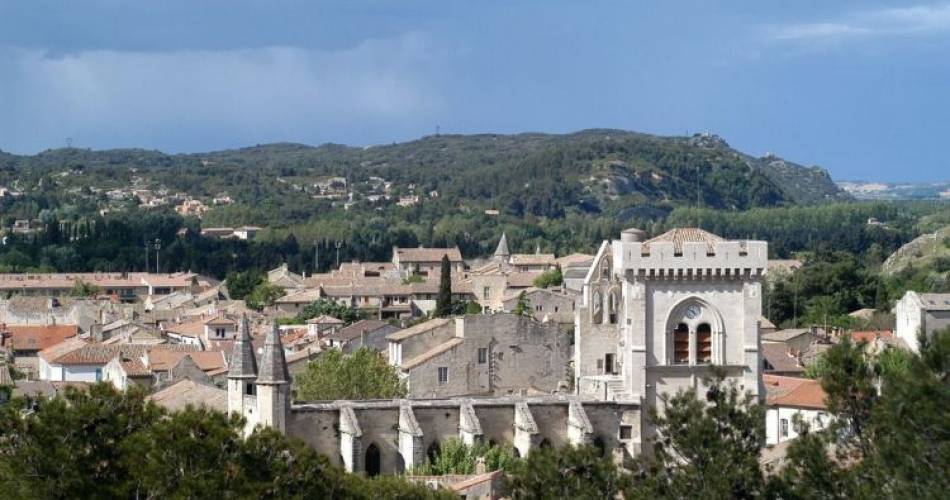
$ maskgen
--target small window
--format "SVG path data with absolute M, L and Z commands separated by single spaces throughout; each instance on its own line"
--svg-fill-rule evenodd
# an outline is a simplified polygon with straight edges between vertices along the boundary
M 438 377 L 438 384 L 442 385 L 446 384 L 448 380 L 448 367 L 437 367 Z
M 490 287 L 484 287 L 483 290 L 483 299 L 485 299 L 486 300 L 490 298 Z
M 488 359 L 488 349 L 486 348 L 480 348 L 479 347 L 477 357 L 478 355 L 478 363 L 481 364 L 486 364 Z
M 554 312 L 557 313 L 559 308 L 557 307 L 559 306 L 554 306 Z
M 628 440 L 632 439 L 632 429 L 633 429 L 632 425 L 620 425 L 620 440 Z
M 598 359 L 596 363 L 598 372 L 602 374 L 603 372 L 604 364 L 604 360 L 602 359 Z
M 254 395 L 254 384 L 252 383 L 246 383 L 245 391 L 247 395 Z
M 780 436 L 783 437 L 788 437 L 789 433 L 789 424 L 788 419 L 781 419 L 780 422 Z

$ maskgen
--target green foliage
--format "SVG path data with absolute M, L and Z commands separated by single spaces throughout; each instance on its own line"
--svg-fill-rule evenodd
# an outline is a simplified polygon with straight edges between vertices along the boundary
M 517 302 L 515 306 L 512 310 L 512 313 L 519 316 L 524 316 L 531 317 L 532 315 L 531 305 L 527 298 L 525 291 L 521 291 L 517 298 Z
M 664 398 L 662 412 L 651 409 L 650 418 L 656 428 L 658 437 L 653 442 L 653 456 L 640 459 L 641 481 L 635 482 L 630 491 L 634 497 L 653 498 L 688 498 L 700 493 L 713 498 L 755 498 L 763 495 L 766 490 L 766 481 L 758 460 L 758 454 L 765 437 L 765 410 L 750 393 L 743 391 L 733 383 L 726 385 L 721 377 L 711 381 L 703 399 L 699 398 L 695 389 L 680 392 L 673 396 Z
M 436 306 L 434 313 L 435 317 L 445 317 L 452 314 L 451 268 L 451 264 L 447 255 L 443 255 L 441 262 L 440 282 Z
M 533 280 L 533 286 L 540 288 L 545 288 L 559 286 L 562 284 L 563 280 L 561 269 L 557 268 L 552 270 L 546 271 Z
M 258 286 L 266 283 L 266 277 L 263 272 L 255 270 L 240 272 L 232 272 L 227 275 L 226 279 L 226 283 L 229 295 L 231 299 L 236 300 L 244 299 L 254 291 Z
M 396 369 L 387 362 L 380 353 L 366 348 L 360 348 L 348 355 L 344 355 L 341 351 L 333 349 L 326 351 L 317 359 L 309 363 L 305 372 L 296 378 L 297 399 L 310 401 L 346 399 L 388 399 L 404 397 L 407 393 L 404 383 L 400 380 Z
M 188 408 L 178 413 L 168 413 L 146 401 L 141 391 L 118 392 L 107 384 L 97 384 L 86 391 L 70 387 L 63 396 L 35 402 L 35 411 L 23 413 L 27 401 L 17 400 L 0 407 L 0 481 L 5 499 L 73 498 L 445 498 L 447 494 L 411 484 L 394 477 L 378 482 L 343 473 L 300 440 L 288 439 L 277 431 L 260 428 L 244 439 L 242 419 L 203 409 Z
M 520 460 L 505 482 L 509 495 L 514 499 L 556 498 L 567 499 L 603 499 L 608 500 L 616 498 L 629 487 L 630 477 L 620 471 L 610 458 L 604 456 L 602 450 L 591 446 L 586 446 L 577 448 L 568 446 L 560 449 L 544 448 L 533 450 L 524 460 Z
M 845 341 L 829 350 L 826 359 L 828 367 L 821 379 L 829 411 L 838 416 L 826 430 L 814 431 L 807 430 L 790 446 L 787 466 L 779 479 L 786 498 L 942 498 L 950 488 L 950 477 L 945 472 L 950 469 L 950 417 L 950 328 L 934 333 L 932 340 L 920 338 L 920 355 L 903 356 L 900 362 L 880 356 L 876 361 L 865 357 L 862 346 Z
M 74 297 L 82 297 L 87 298 L 96 296 L 100 292 L 100 288 L 97 286 L 79 279 L 77 279 L 69 294 Z
M 425 280 L 423 276 L 418 274 L 413 274 L 402 281 L 403 285 L 404 284 L 423 283 Z
M 260 311 L 266 307 L 274 304 L 276 300 L 285 294 L 283 287 L 271 284 L 266 282 L 262 282 L 255 287 L 245 298 L 247 305 L 251 308 Z
M 357 310 L 328 299 L 321 298 L 304 307 L 298 315 L 291 320 L 285 321 L 289 324 L 301 324 L 310 319 L 325 315 L 337 318 L 348 324 L 364 319 L 362 313 Z
M 511 471 L 515 468 L 517 459 L 514 450 L 511 446 L 494 446 L 477 443 L 471 447 L 457 438 L 451 438 L 440 444 L 438 453 L 413 470 L 411 474 L 418 475 L 475 474 L 478 459 L 484 460 L 486 472 L 498 470 Z

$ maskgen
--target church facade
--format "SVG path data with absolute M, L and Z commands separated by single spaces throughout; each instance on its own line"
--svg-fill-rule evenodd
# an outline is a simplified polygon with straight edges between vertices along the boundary
M 648 240 L 640 229 L 624 230 L 619 240 L 603 242 L 587 274 L 575 313 L 573 357 L 574 378 L 571 392 L 532 397 L 522 396 L 290 403 L 289 380 L 277 329 L 267 336 L 258 371 L 246 323 L 242 324 L 234 349 L 229 377 L 229 410 L 244 415 L 250 429 L 257 424 L 268 425 L 308 443 L 348 471 L 369 474 L 403 472 L 419 464 L 438 450 L 439 443 L 454 437 L 464 441 L 511 444 L 522 457 L 537 447 L 588 444 L 599 446 L 621 463 L 643 452 L 653 433 L 647 418 L 649 408 L 657 406 L 661 397 L 690 387 L 702 391 L 705 381 L 717 371 L 757 396 L 763 394 L 761 388 L 758 321 L 761 314 L 761 284 L 767 265 L 767 243 L 759 241 L 728 241 L 696 228 L 677 229 Z

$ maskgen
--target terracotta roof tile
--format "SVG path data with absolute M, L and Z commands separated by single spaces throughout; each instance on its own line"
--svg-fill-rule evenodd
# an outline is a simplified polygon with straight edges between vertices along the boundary
M 434 262 L 441 261 L 443 256 L 448 255 L 450 262 L 461 262 L 463 259 L 457 246 L 450 248 L 395 248 L 394 250 L 397 254 L 400 262 Z
M 4 337 L 4 345 L 11 345 L 14 350 L 26 350 L 39 351 L 60 343 L 71 337 L 75 337 L 78 333 L 78 329 L 76 325 L 25 325 L 23 326 L 9 326 L 5 329 L 10 335 L 9 339 Z
M 691 242 L 695 242 L 706 243 L 709 250 L 713 250 L 715 244 L 721 242 L 725 241 L 722 237 L 698 228 L 676 228 L 646 241 L 645 246 L 657 242 L 673 242 L 675 252 L 682 252 L 684 243 Z

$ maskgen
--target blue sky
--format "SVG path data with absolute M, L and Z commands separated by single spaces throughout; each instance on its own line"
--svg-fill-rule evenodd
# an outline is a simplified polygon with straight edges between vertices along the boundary
M 674 1 L 358 1 L 318 2 L 214 0 L 164 0 L 160 2 L 0 0 L 0 150 L 26 154 L 64 145 L 68 136 L 76 146 L 93 148 L 142 147 L 174 152 L 193 152 L 279 141 L 365 145 L 402 141 L 433 133 L 437 125 L 446 133 L 566 132 L 593 127 L 612 127 L 668 135 L 708 131 L 721 135 L 733 146 L 758 156 L 771 151 L 791 160 L 826 167 L 836 179 L 911 181 L 950 180 L 947 146 L 950 138 L 950 1 Z

